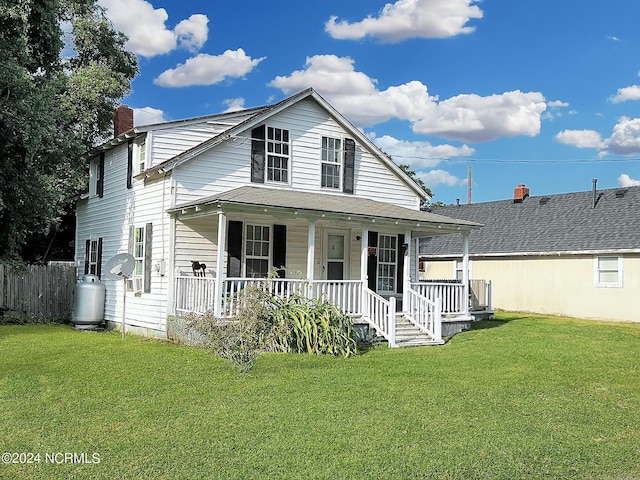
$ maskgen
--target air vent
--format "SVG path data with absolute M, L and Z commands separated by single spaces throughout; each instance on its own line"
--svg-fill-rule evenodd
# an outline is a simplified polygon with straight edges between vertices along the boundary
M 539 204 L 541 205 L 545 205 L 549 202 L 550 198 L 549 196 L 544 196 L 539 199 Z
M 623 188 L 621 189 L 617 189 L 615 192 L 616 199 L 617 198 L 623 198 L 626 194 L 628 190 L 629 189 Z

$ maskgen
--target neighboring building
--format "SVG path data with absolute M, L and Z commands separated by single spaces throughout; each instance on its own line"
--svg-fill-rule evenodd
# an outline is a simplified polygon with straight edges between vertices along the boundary
M 571 316 L 580 318 L 627 321 L 640 321 L 637 311 L 640 277 L 640 186 L 598 190 L 594 179 L 592 191 L 532 197 L 524 184 L 514 190 L 514 198 L 509 200 L 433 208 L 434 213 L 484 224 L 484 228 L 469 235 L 470 277 L 492 280 L 493 307 L 499 309 Z M 433 237 L 420 240 L 420 259 L 423 266 L 422 279 L 455 278 L 461 274 L 460 240 L 453 237 Z
M 428 198 L 421 188 L 311 88 L 273 105 L 181 121 L 133 128 L 132 111 L 121 106 L 115 114 L 115 138 L 89 153 L 89 190 L 77 204 L 76 259 L 80 272 L 101 274 L 106 261 L 115 254 L 129 252 L 135 257 L 135 270 L 126 295 L 126 324 L 129 330 L 166 337 L 168 315 L 212 311 L 218 318 L 233 315 L 237 291 L 278 269 L 279 277 L 270 288 L 280 295 L 296 289 L 306 295 L 327 297 L 395 343 L 395 301 L 408 319 L 435 342 L 441 342 L 435 299 L 427 299 L 410 289 L 417 277 L 416 253 L 419 236 L 453 233 L 466 235 L 481 225 L 421 211 L 420 207 Z M 102 278 L 106 286 L 105 319 L 113 325 L 122 322 L 122 283 Z

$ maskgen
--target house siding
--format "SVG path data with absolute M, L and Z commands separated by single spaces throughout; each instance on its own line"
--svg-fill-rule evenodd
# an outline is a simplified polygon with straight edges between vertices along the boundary
M 312 100 L 305 100 L 270 118 L 267 125 L 289 130 L 291 142 L 290 182 L 286 185 L 267 183 L 271 187 L 317 192 L 322 191 L 332 194 L 351 196 L 334 190 L 322 189 L 320 183 L 320 156 L 322 135 L 345 139 L 349 137 L 345 130 Z M 251 184 L 250 160 L 251 156 L 251 130 L 227 141 L 176 168 L 173 172 L 177 187 L 176 198 L 177 205 L 213 195 L 237 187 Z M 414 209 L 419 209 L 419 199 L 414 191 L 368 151 L 356 144 L 356 157 L 354 187 L 354 195 Z
M 578 318 L 617 321 L 638 321 L 637 310 L 637 292 L 640 287 L 640 279 L 634 272 L 640 271 L 640 254 L 623 254 L 623 276 L 622 287 L 595 287 L 594 282 L 594 255 L 588 254 L 519 257 L 473 257 L 473 278 L 491 279 L 493 306 L 497 309 L 574 317 Z M 452 278 L 454 261 L 450 259 L 435 260 L 428 259 L 427 278 Z
M 88 239 L 103 238 L 102 255 L 103 273 L 101 281 L 106 286 L 106 293 L 104 317 L 107 322 L 120 322 L 122 317 L 122 294 L 123 282 L 109 280 L 104 275 L 104 266 L 111 257 L 119 253 L 126 253 L 129 249 L 129 225 L 143 226 L 147 223 L 153 223 L 153 233 L 151 265 L 151 292 L 139 294 L 127 293 L 126 313 L 127 325 L 133 326 L 153 335 L 164 336 L 167 310 L 166 300 L 168 292 L 168 275 L 161 276 L 155 267 L 163 259 L 168 265 L 169 255 L 169 217 L 163 212 L 168 206 L 167 182 L 163 179 L 146 185 L 141 181 L 134 180 L 131 190 L 126 188 L 127 145 L 123 144 L 105 153 L 104 194 L 103 198 L 93 197 L 78 202 L 77 209 L 76 242 L 76 255 L 75 259 L 79 275 L 83 272 L 80 268 L 84 261 L 84 242 Z

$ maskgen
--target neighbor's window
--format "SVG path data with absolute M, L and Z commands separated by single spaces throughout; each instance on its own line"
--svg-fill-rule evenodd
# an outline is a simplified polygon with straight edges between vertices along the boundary
M 266 142 L 267 148 L 267 182 L 288 183 L 289 179 L 289 159 L 290 157 L 289 134 L 288 130 L 272 127 L 267 127 L 267 138 Z
M 339 189 L 341 184 L 342 161 L 341 148 L 342 141 L 340 139 L 328 137 L 322 137 L 321 162 L 321 186 L 324 188 Z
M 379 235 L 378 242 L 378 291 L 385 292 L 395 292 L 396 288 L 397 250 L 397 237 L 394 235 Z
M 270 226 L 246 225 L 245 236 L 245 248 L 246 270 L 246 276 L 250 278 L 266 278 L 268 274 L 269 268 L 270 237 Z
M 594 275 L 595 285 L 601 287 L 622 287 L 622 256 L 597 256 L 594 260 Z

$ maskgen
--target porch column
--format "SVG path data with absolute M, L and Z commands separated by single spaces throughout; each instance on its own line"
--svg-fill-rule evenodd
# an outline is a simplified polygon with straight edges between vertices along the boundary
M 462 273 L 463 291 L 464 312 L 466 316 L 469 316 L 469 260 L 469 233 L 465 232 L 463 235 L 463 260 L 462 265 L 463 271 Z
M 308 241 L 307 264 L 307 279 L 309 282 L 313 282 L 314 278 L 315 249 L 315 243 L 316 221 L 310 221 L 308 231 Z
M 411 260 L 413 256 L 413 251 L 411 239 L 412 231 L 408 229 L 405 233 L 405 242 L 407 246 L 407 250 L 403 265 L 403 289 L 402 310 L 406 312 L 409 305 L 409 290 L 411 287 Z
M 365 294 L 365 289 L 368 288 L 368 235 L 369 231 L 367 226 L 363 226 L 361 236 L 361 254 L 360 258 L 361 272 L 360 276 L 361 284 L 361 293 L 360 312 L 363 317 L 368 317 L 369 313 L 368 308 L 368 303 Z
M 226 216 L 222 211 L 218 211 L 218 230 L 217 249 L 216 274 L 214 308 L 214 315 L 216 318 L 220 318 L 222 313 L 222 300 L 224 276 L 223 272 L 224 264 L 224 257 L 226 250 L 226 224 L 227 226 Z

